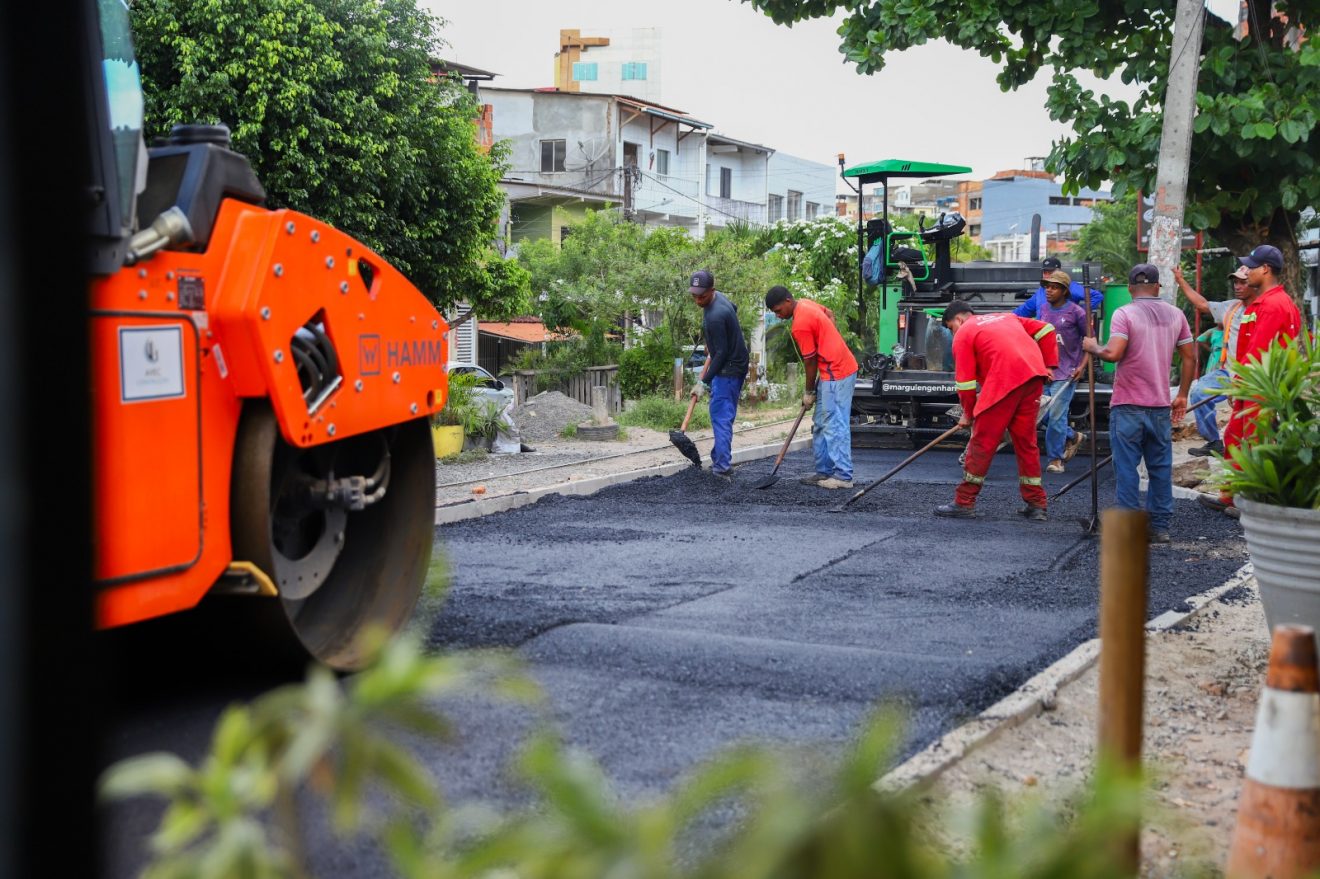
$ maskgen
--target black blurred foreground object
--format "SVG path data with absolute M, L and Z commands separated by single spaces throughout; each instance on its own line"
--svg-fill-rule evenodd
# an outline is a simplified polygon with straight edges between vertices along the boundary
M 93 787 L 96 768 L 98 663 L 92 655 L 92 619 L 87 300 L 86 226 L 95 194 L 84 184 L 90 179 L 86 107 L 102 72 L 85 54 L 99 39 L 93 2 L 56 0 L 51 4 L 4 3 L 0 10 L 0 265 L 0 417 L 7 426 L 0 439 L 0 673 L 0 877 L 97 876 L 93 824 Z

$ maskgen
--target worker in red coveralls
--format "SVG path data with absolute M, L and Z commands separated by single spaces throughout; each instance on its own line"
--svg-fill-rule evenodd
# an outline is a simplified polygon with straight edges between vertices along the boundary
M 976 316 L 967 302 L 955 301 L 946 308 L 942 320 L 954 335 L 953 348 L 956 386 L 963 410 L 960 426 L 972 425 L 972 436 L 966 452 L 963 480 L 955 491 L 955 503 L 938 506 L 934 515 L 955 518 L 974 518 L 976 500 L 1005 431 L 1009 432 L 1017 460 L 1021 495 L 1026 503 L 1019 513 L 1032 521 L 1046 520 L 1047 497 L 1042 487 L 1036 425 L 1044 380 L 1058 364 L 1058 346 L 1052 324 L 1007 313 Z
M 1261 245 L 1238 261 L 1248 269 L 1247 282 L 1252 289 L 1240 319 L 1236 350 L 1233 355 L 1237 364 L 1245 363 L 1250 359 L 1257 359 L 1275 343 L 1296 337 L 1301 330 L 1302 323 L 1300 312 L 1282 285 L 1280 277 L 1283 267 L 1283 255 L 1279 249 L 1270 245 Z M 1232 399 L 1230 419 L 1223 435 L 1224 459 L 1231 462 L 1232 450 L 1254 432 L 1258 407 L 1248 400 Z M 1235 517 L 1238 512 L 1229 493 L 1222 492 L 1218 499 L 1202 494 L 1198 500 L 1205 506 Z

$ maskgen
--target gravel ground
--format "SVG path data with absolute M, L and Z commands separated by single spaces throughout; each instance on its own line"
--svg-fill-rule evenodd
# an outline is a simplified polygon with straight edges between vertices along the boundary
M 558 391 L 546 391 L 532 397 L 513 409 L 512 415 L 525 443 L 533 444 L 557 438 L 568 424 L 580 424 L 592 416 L 592 408 L 569 397 Z
M 1143 751 L 1152 781 L 1152 804 L 1142 842 L 1143 876 L 1218 875 L 1226 858 L 1268 654 L 1268 634 L 1254 581 L 1228 594 L 1179 629 L 1147 637 L 1147 709 Z M 1032 719 L 970 755 L 938 781 L 927 798 L 968 808 L 979 791 L 993 787 L 1008 794 L 1011 802 L 1022 802 L 1024 796 L 1059 803 L 1085 780 L 1091 768 L 1098 717 L 1098 670 L 1093 668 L 1058 692 L 1055 709 Z

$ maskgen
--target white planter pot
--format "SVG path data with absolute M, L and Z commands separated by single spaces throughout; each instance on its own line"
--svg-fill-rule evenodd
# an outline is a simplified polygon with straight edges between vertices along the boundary
M 1241 521 L 1261 595 L 1269 629 L 1284 623 L 1295 623 L 1311 626 L 1320 634 L 1320 511 L 1264 504 L 1239 497 L 1234 500 L 1241 513 Z

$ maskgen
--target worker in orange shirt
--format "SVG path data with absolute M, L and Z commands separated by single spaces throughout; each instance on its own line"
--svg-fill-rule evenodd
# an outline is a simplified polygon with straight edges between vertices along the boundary
M 1044 380 L 1058 364 L 1058 346 L 1052 324 L 1004 312 L 978 316 L 965 301 L 955 301 L 946 308 L 941 321 L 954 335 L 955 381 L 963 411 L 960 426 L 972 425 L 972 436 L 966 452 L 963 481 L 957 486 L 954 503 L 941 505 L 934 512 L 939 517 L 974 518 L 976 500 L 1003 434 L 1007 429 L 1017 458 L 1021 496 L 1026 502 L 1020 513 L 1033 522 L 1046 520 L 1047 497 L 1042 486 L 1036 423 Z
M 795 300 L 785 286 L 777 285 L 770 288 L 765 297 L 766 307 L 782 320 L 792 320 L 791 334 L 803 360 L 805 376 L 803 406 L 814 406 L 812 431 L 815 472 L 802 478 L 801 482 L 827 489 L 844 489 L 853 487 L 850 419 L 851 405 L 858 369 L 857 361 L 838 331 L 829 309 L 811 300 Z
M 1283 255 L 1279 249 L 1270 245 L 1259 245 L 1248 256 L 1239 258 L 1239 262 L 1248 269 L 1247 282 L 1255 296 L 1249 299 L 1241 315 L 1234 359 L 1239 365 L 1258 358 L 1277 341 L 1295 338 L 1301 330 L 1302 324 L 1300 312 L 1282 285 L 1280 277 L 1283 267 Z M 1236 398 L 1232 401 L 1230 418 L 1223 437 L 1225 459 L 1230 460 L 1233 449 L 1254 432 L 1258 406 L 1247 400 Z M 1230 494 L 1222 492 L 1218 499 L 1203 495 L 1198 498 L 1204 506 L 1235 516 L 1237 512 Z

